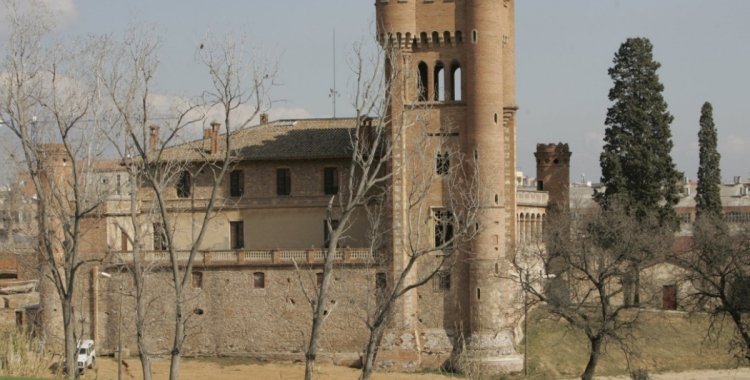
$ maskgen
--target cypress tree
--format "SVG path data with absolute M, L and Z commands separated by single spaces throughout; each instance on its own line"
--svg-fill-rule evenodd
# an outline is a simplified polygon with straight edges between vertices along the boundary
M 653 59 L 653 46 L 647 38 L 630 38 L 621 45 L 613 60 L 614 66 L 607 71 L 615 84 L 609 93 L 609 99 L 615 103 L 608 109 L 606 120 L 605 144 L 600 159 L 602 182 L 606 190 L 595 195 L 597 201 L 605 208 L 615 201 L 628 212 L 642 220 L 654 217 L 663 225 L 676 229 L 680 224 L 673 207 L 679 200 L 678 182 L 682 175 L 677 171 L 670 154 L 673 144 L 671 138 L 670 123 L 674 120 L 662 95 L 664 89 L 656 72 L 661 65 Z
M 714 124 L 712 113 L 712 106 L 708 101 L 702 106 L 700 121 L 700 129 L 698 134 L 700 161 L 698 172 L 698 180 L 697 193 L 695 197 L 697 217 L 705 213 L 713 213 L 719 216 L 722 212 L 722 207 L 720 195 L 720 183 L 721 179 L 720 162 L 720 155 L 717 149 L 717 131 Z

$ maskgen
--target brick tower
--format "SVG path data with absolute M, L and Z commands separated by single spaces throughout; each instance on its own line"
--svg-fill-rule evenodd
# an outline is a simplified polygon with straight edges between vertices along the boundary
M 390 83 L 396 92 L 390 105 L 390 115 L 393 124 L 416 118 L 413 114 L 420 104 L 429 104 L 430 123 L 438 126 L 440 132 L 450 123 L 453 148 L 462 150 L 463 157 L 474 158 L 483 186 L 481 203 L 484 211 L 478 236 L 473 240 L 469 254 L 462 261 L 467 268 L 455 274 L 459 290 L 452 301 L 461 306 L 455 313 L 444 312 L 444 325 L 460 325 L 470 357 L 480 359 L 484 365 L 503 371 L 521 370 L 522 358 L 512 347 L 520 337 L 515 316 L 518 309 L 518 289 L 515 283 L 507 279 L 512 249 L 515 243 L 515 216 L 516 200 L 514 180 L 516 164 L 515 115 L 517 108 L 515 96 L 515 55 L 514 0 L 465 0 L 443 1 L 421 0 L 376 0 L 378 37 L 384 47 L 399 50 L 398 59 L 390 60 L 388 69 L 403 72 L 404 83 Z M 421 310 L 417 296 L 406 296 L 394 319 L 394 326 L 407 330 L 418 325 L 415 311 Z M 399 201 L 399 194 L 394 194 L 394 227 L 403 221 Z M 394 245 L 394 269 L 399 270 L 399 247 Z M 432 207 L 441 207 L 438 195 Z
M 554 208 L 569 208 L 570 160 L 571 154 L 568 144 L 558 143 L 560 144 L 537 144 L 537 148 L 535 156 L 537 160 L 537 190 L 547 191 L 549 195 L 549 204 Z

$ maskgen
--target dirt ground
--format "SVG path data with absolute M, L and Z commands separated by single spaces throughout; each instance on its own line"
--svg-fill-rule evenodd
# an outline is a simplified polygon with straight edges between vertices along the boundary
M 264 362 L 247 359 L 221 358 L 223 359 L 183 359 L 179 377 L 183 380 L 224 379 L 228 380 L 263 379 L 303 379 L 304 367 L 302 363 L 274 362 Z M 742 368 L 735 370 L 694 371 L 677 373 L 652 374 L 650 379 L 657 380 L 750 380 L 750 368 Z M 346 380 L 357 379 L 359 370 L 326 364 L 316 367 L 318 379 L 335 380 Z M 98 358 L 96 370 L 89 370 L 84 378 L 103 380 L 117 380 L 117 362 L 110 357 Z M 432 373 L 417 373 L 413 374 L 397 373 L 377 373 L 373 376 L 373 380 L 445 380 L 459 377 Z M 126 360 L 123 369 L 123 379 L 132 380 L 142 380 L 139 360 L 134 357 Z M 156 359 L 153 363 L 154 380 L 168 380 L 169 361 Z M 601 380 L 629 380 L 628 375 L 618 377 L 596 377 Z
M 300 363 L 276 362 L 261 362 L 256 360 L 223 358 L 221 359 L 183 359 L 180 368 L 180 380 L 199 380 L 214 379 L 231 380 L 264 379 L 274 380 L 281 379 L 304 379 L 304 365 Z M 344 380 L 358 379 L 359 370 L 327 364 L 323 364 L 316 367 L 317 379 Z M 111 357 L 97 358 L 97 370 L 88 370 L 84 378 L 102 380 L 117 380 L 117 362 Z M 375 373 L 373 380 L 447 380 L 451 377 L 436 374 Z M 125 360 L 127 367 L 123 366 L 123 379 L 132 380 L 142 380 L 139 358 L 133 357 Z M 169 373 L 169 359 L 152 361 L 154 380 L 167 380 Z

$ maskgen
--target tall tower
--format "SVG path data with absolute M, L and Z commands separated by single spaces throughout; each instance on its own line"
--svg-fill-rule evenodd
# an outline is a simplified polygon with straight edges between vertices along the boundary
M 517 311 L 519 290 L 515 283 L 507 279 L 515 238 L 515 178 L 516 156 L 515 116 L 517 108 L 515 96 L 515 53 L 514 0 L 465 0 L 443 1 L 421 0 L 376 0 L 378 37 L 385 49 L 398 49 L 397 59 L 389 60 L 388 72 L 398 72 L 391 84 L 395 90 L 389 109 L 392 124 L 416 119 L 417 105 L 428 103 L 430 123 L 438 125 L 438 133 L 450 125 L 453 149 L 460 149 L 465 157 L 474 160 L 471 165 L 482 179 L 481 200 L 483 215 L 479 225 L 480 234 L 472 241 L 471 251 L 463 260 L 467 267 L 456 280 L 461 289 L 454 302 L 461 304 L 460 322 L 470 356 L 481 360 L 485 365 L 507 371 L 521 370 L 522 358 L 513 348 L 520 335 L 514 316 Z M 406 297 L 394 319 L 394 325 L 411 326 L 416 324 L 414 310 L 419 310 L 419 299 Z M 394 227 L 405 223 L 400 194 L 394 194 L 393 211 Z M 399 270 L 399 247 L 394 245 L 394 269 Z

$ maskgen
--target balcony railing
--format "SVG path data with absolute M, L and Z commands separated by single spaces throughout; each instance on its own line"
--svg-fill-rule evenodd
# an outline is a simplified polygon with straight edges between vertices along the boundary
M 323 263 L 327 249 L 320 248 L 316 249 L 304 249 L 296 250 L 292 249 L 278 250 L 216 250 L 195 252 L 194 265 L 224 265 L 245 264 L 249 265 L 272 264 L 284 264 L 291 265 L 295 262 L 300 263 Z M 364 263 L 373 260 L 373 253 L 367 248 L 345 248 L 335 251 L 334 260 L 343 263 Z M 146 251 L 141 255 L 141 259 L 144 263 L 157 264 L 166 264 L 170 262 L 170 255 L 168 251 Z M 133 262 L 132 252 L 115 252 L 114 257 L 114 262 L 122 262 L 128 264 Z M 178 262 L 185 262 L 189 259 L 190 251 L 177 251 L 176 254 Z

